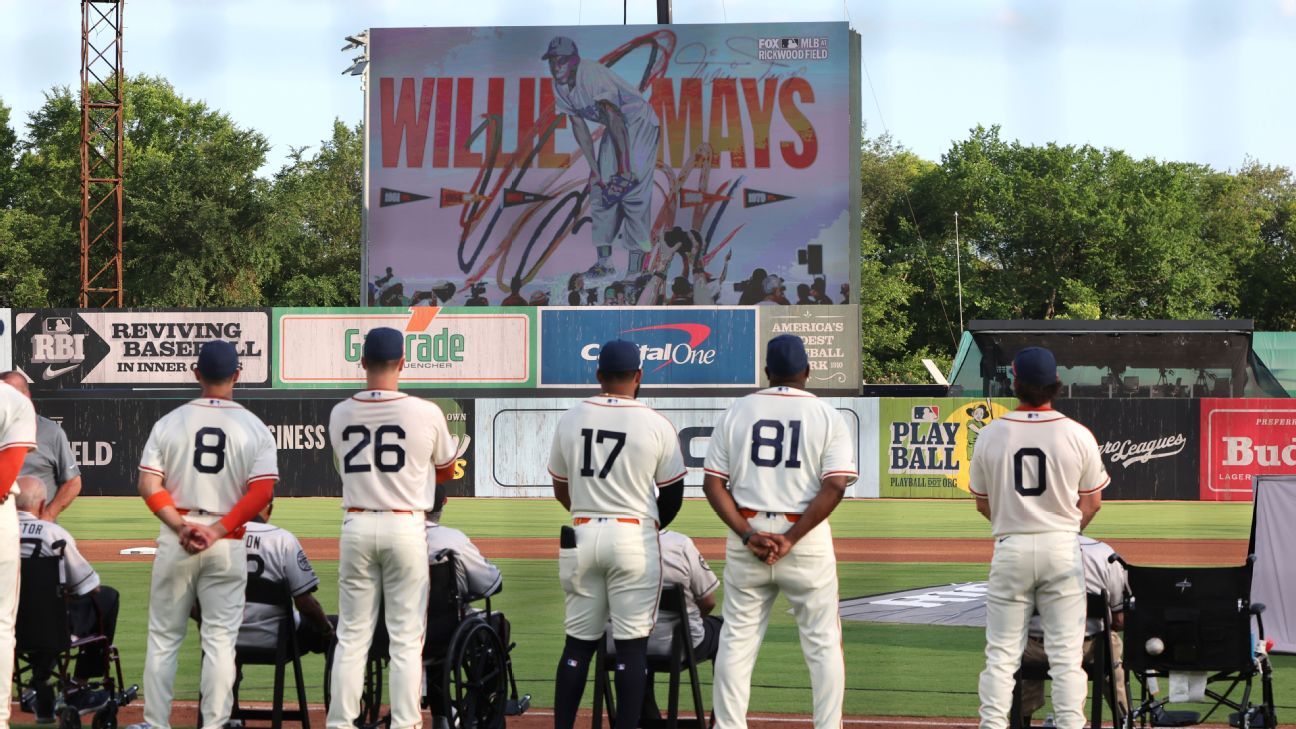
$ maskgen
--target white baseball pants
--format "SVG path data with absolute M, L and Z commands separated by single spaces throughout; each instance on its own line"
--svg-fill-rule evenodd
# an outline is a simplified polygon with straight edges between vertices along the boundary
M 420 710 L 423 649 L 429 589 L 428 549 L 423 513 L 363 512 L 345 514 L 340 541 L 338 643 L 333 661 L 331 684 L 332 701 L 326 722 L 329 729 L 351 729 L 359 713 L 365 665 L 375 630 L 380 604 L 384 607 L 386 625 L 390 639 L 389 691 L 392 729 L 407 729 L 424 725 Z
M 648 638 L 655 622 L 661 586 L 661 573 L 659 539 L 655 525 L 641 520 L 637 523 L 623 522 L 614 517 L 600 517 L 576 526 L 577 548 L 559 550 L 559 578 L 565 594 L 565 633 L 581 640 L 599 640 L 604 636 L 610 618 L 614 640 Z
M 1080 729 L 1085 725 L 1084 708 L 1087 692 L 1086 675 L 1082 667 L 1082 653 L 1085 634 L 1086 604 L 1083 566 L 1076 532 L 1054 532 L 998 536 L 990 571 L 987 603 L 986 666 L 979 680 L 980 729 L 1005 729 L 1009 724 L 1013 678 L 1027 644 L 1029 620 L 1037 609 L 1043 622 L 1045 651 L 1050 665 L 1054 717 L 1057 729 Z
M 245 548 L 242 539 L 221 539 L 203 552 L 191 555 L 181 547 L 178 535 L 164 525 L 157 540 L 157 550 L 152 568 L 149 607 L 149 627 L 144 677 L 145 720 L 154 729 L 169 729 L 177 660 L 195 599 L 200 603 L 202 614 L 200 633 L 204 656 L 200 681 L 201 699 L 199 724 L 210 729 L 222 729 L 229 718 L 235 674 L 235 646 L 244 611 L 247 572 Z M 185 518 L 195 522 L 214 523 L 219 517 L 192 515 Z
M 845 684 L 845 671 L 838 607 L 838 580 L 830 526 L 824 521 L 807 535 L 785 556 L 772 566 L 758 560 L 734 533 L 727 536 L 724 578 L 724 624 L 714 665 L 714 712 L 716 729 L 746 728 L 752 673 L 775 599 L 780 592 L 787 596 L 799 628 L 801 645 L 811 678 L 815 729 L 841 729 Z M 784 533 L 792 526 L 783 515 L 761 515 L 748 520 L 753 528 L 772 533 Z
M 16 641 L 16 617 L 20 585 L 19 530 L 14 493 L 0 507 L 0 682 L 7 690 L 12 682 Z M 8 729 L 10 718 L 10 702 L 7 697 L 0 701 L 0 729 Z

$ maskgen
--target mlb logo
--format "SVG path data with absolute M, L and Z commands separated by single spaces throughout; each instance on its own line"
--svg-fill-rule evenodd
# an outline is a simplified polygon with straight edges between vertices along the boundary
M 798 38 L 781 38 L 779 44 L 782 49 L 799 49 L 800 45 L 800 42 Z
M 912 412 L 912 420 L 918 422 L 935 422 L 939 420 L 939 406 L 926 405 L 924 406 L 914 406 Z
M 50 317 L 43 320 L 43 331 L 48 334 L 64 334 L 71 333 L 72 329 L 71 317 Z

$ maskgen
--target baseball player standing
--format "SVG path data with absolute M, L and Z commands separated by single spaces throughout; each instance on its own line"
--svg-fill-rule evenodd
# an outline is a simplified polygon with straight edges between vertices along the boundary
M 16 616 L 19 591 L 20 561 L 19 525 L 15 500 L 10 497 L 28 451 L 36 449 L 36 416 L 31 401 L 11 386 L 0 381 L 0 686 L 11 686 L 14 663 Z M 8 698 L 0 701 L 0 729 L 8 729 L 11 708 Z
M 575 543 L 561 545 L 558 574 L 566 596 L 565 645 L 557 670 L 555 693 L 555 729 L 573 728 L 593 656 L 610 620 L 616 649 L 615 683 L 619 707 L 614 729 L 631 729 L 637 725 L 647 682 L 647 641 L 653 626 L 662 582 L 657 527 L 669 524 L 681 508 L 685 470 L 676 429 L 665 417 L 635 399 L 642 377 L 639 346 L 617 339 L 600 348 L 597 376 L 603 392 L 574 406 L 561 417 L 553 440 L 548 468 L 553 480 L 555 497 L 573 516 Z
M 779 335 L 767 344 L 765 372 L 772 386 L 737 400 L 716 422 L 706 457 L 704 491 L 712 507 L 731 530 L 727 540 L 723 624 L 714 671 L 714 716 L 717 729 L 745 728 L 753 668 L 775 598 L 781 592 L 787 596 L 798 624 L 803 652 L 811 676 L 814 724 L 819 729 L 841 729 L 845 676 L 839 618 L 836 561 L 828 518 L 857 476 L 854 438 L 840 413 L 805 389 L 810 369 L 803 340 L 793 335 Z
M 1026 645 L 1029 620 L 1036 608 L 1041 616 L 1052 684 L 1054 716 L 1058 729 L 1079 729 L 1084 726 L 1084 706 L 1087 694 L 1086 677 L 1081 665 L 1086 618 L 1085 577 L 1077 535 L 1101 507 L 1101 491 L 1109 482 L 1096 440 L 1089 430 L 1050 407 L 1060 388 L 1054 355 L 1046 348 L 1027 347 L 1017 354 L 1012 365 L 1014 393 L 1021 403 L 1017 409 L 989 423 L 980 434 L 971 464 L 970 488 L 978 510 L 991 522 L 995 545 L 988 584 L 986 665 L 979 682 L 981 729 L 1001 729 L 1008 726 L 1014 675 Z
M 433 403 L 398 392 L 400 373 L 404 366 L 404 335 L 395 329 L 380 326 L 366 334 L 361 362 L 366 372 L 367 389 L 336 405 L 329 416 L 329 437 L 342 480 L 344 517 L 340 542 L 338 643 L 333 663 L 332 700 L 326 723 L 332 729 L 349 729 L 360 712 L 364 666 L 373 637 L 380 606 L 385 609 L 385 621 L 391 644 L 389 691 L 392 729 L 422 727 L 419 703 L 429 584 L 427 539 L 423 513 L 432 508 L 433 482 L 451 479 L 456 451 L 442 410 Z
M 202 604 L 203 621 L 199 629 L 205 658 L 201 673 L 201 726 L 221 729 L 229 719 L 235 675 L 235 645 L 244 614 L 246 577 L 244 525 L 270 501 L 278 474 L 275 438 L 259 418 L 233 401 L 233 388 L 239 377 L 238 355 L 231 343 L 215 339 L 200 348 L 195 375 L 202 388 L 202 396 L 166 414 L 153 426 L 141 457 L 138 492 L 162 524 L 151 574 L 146 662 L 144 671 L 145 727 L 169 728 L 177 658 L 195 599 Z
M 611 260 L 613 241 L 619 236 L 630 253 L 627 278 L 642 271 L 644 254 L 652 248 L 651 231 L 652 174 L 656 165 L 660 136 L 659 120 L 649 104 L 638 90 L 600 62 L 580 57 L 576 44 L 570 38 L 558 36 L 551 40 L 542 59 L 548 62 L 553 77 L 558 111 L 569 116 L 574 137 L 590 167 L 592 236 L 597 252 L 597 261 L 584 275 L 590 279 L 603 279 L 615 275 Z M 597 155 L 587 121 L 605 126 Z

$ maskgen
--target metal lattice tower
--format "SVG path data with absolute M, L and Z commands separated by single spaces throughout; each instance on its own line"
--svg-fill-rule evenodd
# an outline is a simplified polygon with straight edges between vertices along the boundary
M 122 307 L 124 302 L 122 241 L 123 219 L 123 132 L 122 13 L 124 0 L 81 0 L 82 11 L 81 76 L 81 146 L 80 283 L 79 306 L 83 308 Z

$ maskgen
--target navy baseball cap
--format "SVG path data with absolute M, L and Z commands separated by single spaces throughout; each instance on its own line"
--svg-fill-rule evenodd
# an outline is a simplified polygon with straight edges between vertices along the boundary
M 1012 370 L 1015 378 L 1026 384 L 1045 386 L 1050 385 L 1058 381 L 1055 357 L 1050 350 L 1040 347 L 1028 347 L 1019 351 L 1013 359 Z
M 782 334 L 771 339 L 767 344 L 766 357 L 766 366 L 771 376 L 780 377 L 787 377 L 796 375 L 806 371 L 809 365 L 808 358 L 803 341 L 800 337 L 790 334 Z
M 639 370 L 641 366 L 639 346 L 634 343 L 626 340 L 617 339 L 608 342 L 602 346 L 599 356 L 598 365 L 598 370 L 607 373 L 632 372 Z
M 363 349 L 363 356 L 365 360 L 372 362 L 387 362 L 399 360 L 404 356 L 404 336 L 394 328 L 386 327 L 378 327 L 371 330 L 366 334 Z
M 548 60 L 553 57 L 557 57 L 578 55 L 578 50 L 574 41 L 567 37 L 561 36 L 557 36 L 550 40 L 546 53 L 541 58 L 541 60 Z
M 212 381 L 222 381 L 227 379 L 235 373 L 239 366 L 238 355 L 235 348 L 230 342 L 222 340 L 213 340 L 205 343 L 201 346 L 196 366 L 199 373 L 206 379 Z

